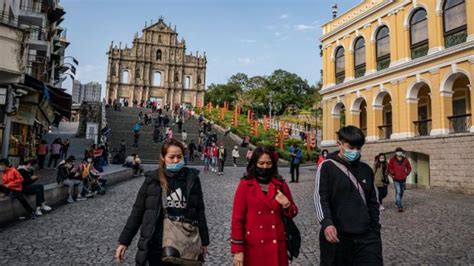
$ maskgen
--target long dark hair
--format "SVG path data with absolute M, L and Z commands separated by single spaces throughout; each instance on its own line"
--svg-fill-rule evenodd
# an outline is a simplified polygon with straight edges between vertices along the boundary
M 384 153 L 380 153 L 375 157 L 374 162 L 374 171 L 377 171 L 377 169 L 382 168 L 383 174 L 385 174 L 387 169 L 387 159 L 385 154 Z M 385 160 L 383 161 L 385 162 L 380 162 L 379 157 L 383 156 Z
M 159 167 L 158 172 L 159 170 L 159 178 L 161 187 L 168 191 L 168 183 L 167 179 L 165 175 L 165 171 L 166 167 L 164 159 L 168 151 L 169 147 L 174 146 L 176 146 L 180 148 L 182 152 L 182 153 L 184 157 L 185 152 L 185 148 L 181 142 L 173 138 L 166 140 L 163 144 L 161 150 L 161 155 Z
M 258 159 L 263 155 L 266 154 L 271 158 L 272 164 L 272 176 L 278 179 L 279 180 L 283 180 L 283 179 L 279 174 L 277 165 L 277 161 L 274 155 L 274 151 L 272 148 L 260 145 L 253 151 L 253 155 L 249 161 L 247 168 L 247 172 L 243 179 L 251 179 L 256 177 L 256 171 Z

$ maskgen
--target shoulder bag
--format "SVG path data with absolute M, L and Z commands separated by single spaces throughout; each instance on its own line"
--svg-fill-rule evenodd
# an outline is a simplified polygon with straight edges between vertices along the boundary
M 202 254 L 202 244 L 197 223 L 196 221 L 189 221 L 186 219 L 168 216 L 166 209 L 167 203 L 165 190 L 162 189 L 162 202 L 164 215 L 163 228 L 162 255 L 162 261 L 172 264 L 179 265 L 202 265 L 204 261 Z

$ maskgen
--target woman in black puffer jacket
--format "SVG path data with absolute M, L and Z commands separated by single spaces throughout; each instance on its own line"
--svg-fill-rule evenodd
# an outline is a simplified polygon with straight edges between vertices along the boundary
M 138 249 L 135 260 L 137 265 L 144 265 L 147 261 L 149 265 L 164 265 L 161 259 L 162 249 L 163 227 L 163 222 L 164 216 L 162 208 L 162 203 L 161 188 L 167 191 L 167 214 L 173 216 L 185 216 L 183 217 L 197 222 L 200 236 L 203 248 L 203 256 L 207 256 L 207 247 L 209 244 L 209 237 L 202 191 L 199 175 L 199 171 L 195 169 L 184 167 L 184 146 L 178 141 L 174 139 L 170 139 L 164 143 L 161 150 L 160 167 L 156 171 L 148 172 L 145 180 L 139 191 L 131 213 L 119 239 L 119 245 L 116 251 L 116 258 L 122 263 L 125 253 L 137 232 L 141 226 L 140 238 L 138 242 Z

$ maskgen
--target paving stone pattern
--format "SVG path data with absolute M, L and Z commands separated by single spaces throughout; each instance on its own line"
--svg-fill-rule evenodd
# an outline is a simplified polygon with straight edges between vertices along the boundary
M 9 265 L 62 265 L 66 263 L 85 264 L 115 264 L 114 253 L 119 235 L 129 214 L 137 192 L 143 181 L 142 176 L 111 188 L 105 196 L 60 207 L 40 219 L 20 222 L 0 230 L 0 264 Z M 406 213 L 397 213 L 394 206 L 392 186 L 385 204 L 387 208 L 382 214 L 384 255 L 386 265 L 465 265 L 474 264 L 474 196 L 432 190 L 407 190 L 405 199 Z M 227 168 L 225 177 L 209 173 L 201 176 L 205 194 L 206 212 L 208 218 L 211 237 L 210 255 L 207 265 L 231 265 L 229 245 L 231 208 L 235 189 L 244 168 Z M 301 170 L 302 177 L 300 183 L 290 185 L 300 212 L 295 220 L 303 235 L 302 254 L 292 265 L 319 265 L 319 247 L 318 240 L 319 226 L 316 221 L 312 198 L 315 170 L 309 167 Z M 135 239 L 126 255 L 126 264 L 133 264 L 137 240 Z M 288 177 L 288 168 L 282 168 L 281 173 Z

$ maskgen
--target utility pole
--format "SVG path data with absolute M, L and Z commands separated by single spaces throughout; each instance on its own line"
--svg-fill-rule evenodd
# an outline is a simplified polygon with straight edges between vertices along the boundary
M 9 145 L 11 128 L 11 114 L 15 107 L 14 104 L 15 99 L 11 86 L 9 86 L 6 90 L 6 99 L 5 108 L 4 121 L 5 127 L 3 131 L 2 142 L 2 157 L 4 158 L 8 158 Z

